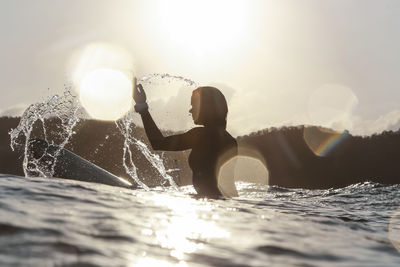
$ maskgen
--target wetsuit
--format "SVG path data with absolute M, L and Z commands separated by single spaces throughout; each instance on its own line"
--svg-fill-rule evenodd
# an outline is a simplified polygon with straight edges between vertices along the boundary
M 142 118 L 145 130 L 148 138 L 154 150 L 178 151 L 192 149 L 189 158 L 189 165 L 193 173 L 193 184 L 198 194 L 202 196 L 215 197 L 223 196 L 218 188 L 217 177 L 219 169 L 225 162 L 237 155 L 237 141 L 222 127 L 207 126 L 194 128 L 182 134 L 164 137 L 147 110 L 140 113 Z

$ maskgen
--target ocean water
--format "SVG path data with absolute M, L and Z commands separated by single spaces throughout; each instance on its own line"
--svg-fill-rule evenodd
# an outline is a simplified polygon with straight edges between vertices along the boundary
M 400 266 L 400 254 L 396 248 L 400 243 L 400 214 L 397 210 L 400 204 L 400 185 L 389 186 L 372 183 L 357 184 L 341 189 L 319 190 L 290 189 L 247 183 L 236 183 L 240 196 L 232 199 L 198 199 L 193 196 L 194 190 L 191 186 L 181 187 L 178 192 L 173 188 L 161 188 L 132 190 L 104 185 L 52 178 L 27 178 L 2 174 L 0 178 L 0 266 L 304 266 Z

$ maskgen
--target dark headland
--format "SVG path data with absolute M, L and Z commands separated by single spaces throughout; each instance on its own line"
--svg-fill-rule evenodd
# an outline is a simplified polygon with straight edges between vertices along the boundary
M 385 184 L 400 184 L 400 131 L 390 131 L 370 136 L 354 136 L 347 132 L 339 133 L 332 130 L 314 126 L 297 126 L 295 127 L 270 128 L 237 137 L 239 145 L 239 153 L 243 156 L 256 158 L 265 164 L 269 174 L 268 181 L 270 185 L 292 188 L 308 188 L 313 189 L 338 188 L 365 181 L 370 181 Z M 66 148 L 101 167 L 120 177 L 127 177 L 122 161 L 124 140 L 114 122 L 109 122 L 93 120 L 81 120 L 74 129 L 75 133 L 72 137 Z M 20 118 L 16 117 L 0 117 L 0 173 L 18 175 L 23 176 L 22 162 L 23 156 L 21 150 L 11 151 L 9 131 L 18 125 Z M 188 151 L 183 152 L 156 152 L 163 158 L 166 169 L 178 169 L 169 173 L 179 185 L 186 185 L 191 183 L 191 171 L 187 163 Z M 151 180 L 143 180 L 148 186 L 158 186 L 164 180 L 136 147 L 132 146 L 132 151 L 135 156 L 134 161 L 138 168 L 138 177 L 151 177 Z M 50 119 L 45 123 L 49 138 L 57 143 L 57 131 L 60 123 L 55 119 Z M 143 128 L 135 127 L 133 133 L 137 139 L 142 140 L 149 146 Z M 31 138 L 44 138 L 39 121 L 33 131 Z M 173 134 L 166 131 L 165 134 Z

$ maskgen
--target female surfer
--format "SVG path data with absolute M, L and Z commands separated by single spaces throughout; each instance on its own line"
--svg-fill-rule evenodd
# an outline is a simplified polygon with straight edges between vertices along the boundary
M 191 109 L 189 110 L 196 125 L 201 125 L 181 134 L 164 137 L 149 112 L 145 92 L 141 84 L 134 84 L 134 89 L 135 111 L 140 113 L 146 134 L 154 150 L 179 151 L 191 149 L 188 161 L 193 174 L 192 179 L 194 187 L 199 196 L 214 198 L 224 196 L 218 186 L 218 177 L 221 167 L 228 161 L 237 155 L 237 142 L 226 130 L 226 119 L 228 110 L 226 100 L 223 94 L 217 88 L 211 87 L 199 87 L 193 91 L 191 99 Z M 233 195 L 238 195 L 234 186 L 233 177 L 231 177 L 234 192 Z

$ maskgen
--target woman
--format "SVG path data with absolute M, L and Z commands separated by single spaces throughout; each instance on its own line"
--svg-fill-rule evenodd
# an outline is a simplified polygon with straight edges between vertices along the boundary
M 195 189 L 200 196 L 215 198 L 223 196 L 222 192 L 218 186 L 218 176 L 220 172 L 220 168 L 228 161 L 237 155 L 237 142 L 226 130 L 226 119 L 228 110 L 226 101 L 224 96 L 217 88 L 211 87 L 199 87 L 192 92 L 191 103 L 192 108 L 189 110 L 196 125 L 202 125 L 202 127 L 196 127 L 182 134 L 175 135 L 164 137 L 152 118 L 148 110 L 148 106 L 146 102 L 146 95 L 141 83 L 134 88 L 135 110 L 140 113 L 147 136 L 153 149 L 157 150 L 178 151 L 192 149 L 189 158 L 189 165 L 193 173 L 193 184 Z M 231 178 L 234 190 L 237 195 L 232 176 Z

